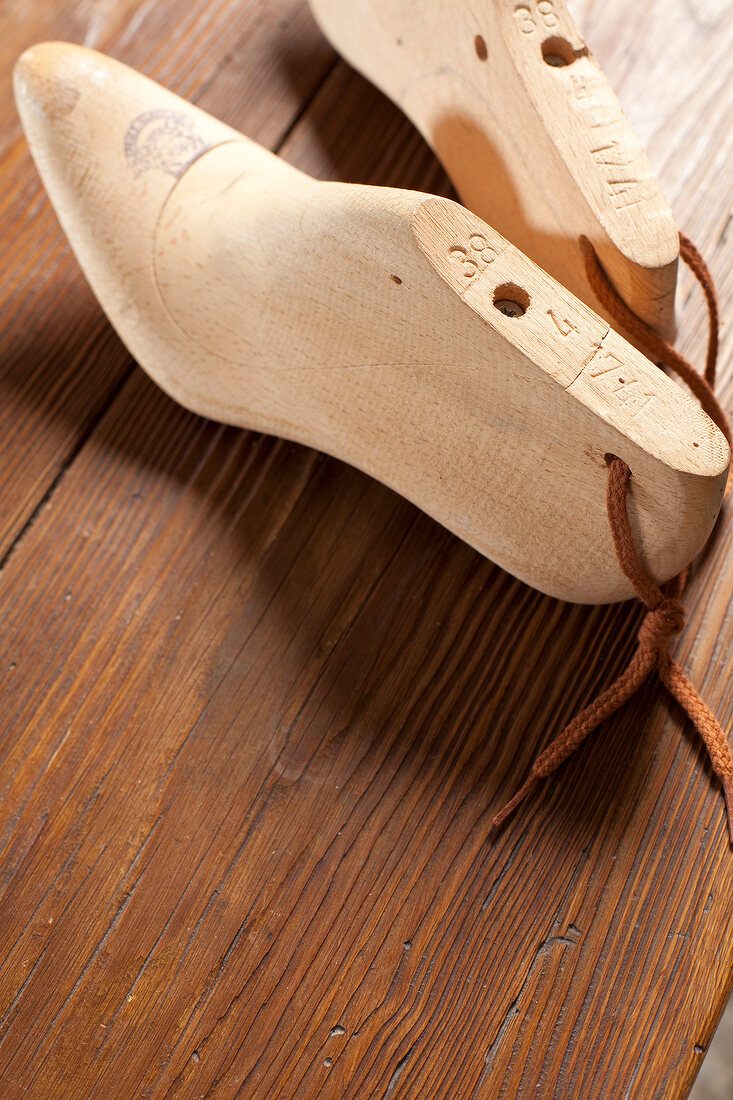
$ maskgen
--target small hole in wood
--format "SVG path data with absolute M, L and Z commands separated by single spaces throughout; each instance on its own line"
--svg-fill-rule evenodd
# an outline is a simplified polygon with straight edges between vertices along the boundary
M 520 317 L 524 315 L 530 303 L 529 294 L 522 288 L 514 284 L 508 283 L 499 286 L 495 289 L 493 299 L 494 307 L 508 317 Z
M 488 52 L 485 40 L 481 35 L 476 35 L 474 40 L 475 50 L 478 57 L 483 63 L 488 59 Z
M 565 67 L 573 63 L 576 59 L 576 53 L 569 41 L 557 35 L 543 41 L 541 48 L 544 62 L 552 67 Z
M 698 443 L 693 441 L 693 447 L 699 447 L 699 445 Z
M 398 276 L 392 273 L 391 277 L 392 281 L 397 285 L 402 285 L 402 279 Z
M 619 377 L 618 381 L 620 382 L 618 383 L 624 384 L 624 379 L 620 377 Z

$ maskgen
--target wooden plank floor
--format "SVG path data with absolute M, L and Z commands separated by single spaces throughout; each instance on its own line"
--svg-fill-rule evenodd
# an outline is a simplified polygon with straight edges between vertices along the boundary
M 548 739 L 621 668 L 633 645 L 639 609 L 564 606 L 514 581 L 382 486 L 339 463 L 294 445 L 205 422 L 174 405 L 133 364 L 100 312 L 55 221 L 29 158 L 10 99 L 10 66 L 22 47 L 53 36 L 92 44 L 134 65 L 320 177 L 450 191 L 432 156 L 397 110 L 332 54 L 300 0 L 74 0 L 0 1 L 0 228 L 5 264 L 0 296 L 0 572 L 2 711 L 0 733 L 0 1095 L 4 1097 L 476 1098 L 502 1097 L 667 1098 L 686 1097 L 728 996 L 733 958 L 733 856 L 726 842 L 722 799 L 693 730 L 653 685 L 619 715 L 497 836 L 488 823 Z M 573 11 L 649 151 L 680 224 L 707 256 L 729 315 L 733 299 L 728 240 L 732 29 L 720 0 L 579 0 Z M 728 730 L 733 722 L 733 521 L 730 507 L 689 591 L 690 620 L 676 652 Z M 704 348 L 703 305 L 687 278 L 682 279 L 680 348 L 699 362 Z M 730 326 L 724 327 L 721 396 L 731 406 Z

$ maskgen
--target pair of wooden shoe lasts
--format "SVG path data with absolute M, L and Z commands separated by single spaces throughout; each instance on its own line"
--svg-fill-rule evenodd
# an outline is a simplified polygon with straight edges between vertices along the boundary
M 335 455 L 387 483 L 518 578 L 556 597 L 593 604 L 634 595 L 617 562 L 605 509 L 607 452 L 621 457 L 632 469 L 631 519 L 647 564 L 660 582 L 678 573 L 704 546 L 720 508 L 730 459 L 727 441 L 695 401 L 611 327 L 587 281 L 578 238 L 587 237 L 620 296 L 650 327 L 672 336 L 679 239 L 671 212 L 610 87 L 559 0 L 484 0 L 470 5 L 441 0 L 311 0 L 315 16 L 341 53 L 401 105 L 439 156 L 466 205 L 412 191 L 315 181 L 224 124 L 114 60 L 78 46 L 49 42 L 26 51 L 15 68 L 16 98 L 32 153 L 63 227 L 102 306 L 135 359 L 173 398 L 202 415 L 293 439 Z

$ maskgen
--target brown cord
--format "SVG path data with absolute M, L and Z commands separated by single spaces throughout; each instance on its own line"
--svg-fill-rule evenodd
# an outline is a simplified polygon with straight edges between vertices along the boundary
M 631 475 L 630 467 L 617 456 L 606 456 L 609 468 L 607 488 L 607 513 L 619 565 L 648 611 L 638 632 L 638 646 L 627 667 L 603 693 L 571 721 L 567 727 L 536 759 L 528 778 L 507 805 L 492 819 L 495 826 L 501 825 L 541 780 L 554 772 L 597 727 L 625 703 L 654 671 L 692 720 L 704 742 L 713 767 L 723 786 L 730 840 L 733 845 L 733 757 L 724 731 L 668 650 L 672 637 L 683 629 L 686 614 L 680 599 L 687 579 L 687 569 L 662 587 L 648 573 L 636 548 L 628 516 L 627 498 Z M 606 311 L 623 325 L 654 357 L 672 368 L 690 387 L 730 443 L 731 435 L 728 421 L 712 391 L 715 375 L 718 341 L 718 309 L 715 289 L 706 265 L 693 245 L 680 233 L 680 254 L 703 288 L 708 308 L 710 331 L 705 377 L 701 376 L 677 351 L 639 319 L 617 295 L 586 238 L 580 238 L 589 284 Z

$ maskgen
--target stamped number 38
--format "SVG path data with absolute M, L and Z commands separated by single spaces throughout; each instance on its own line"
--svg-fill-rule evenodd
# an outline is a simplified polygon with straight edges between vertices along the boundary
M 557 26 L 558 20 L 552 0 L 535 0 L 534 4 L 522 3 L 517 5 L 514 10 L 514 15 L 521 33 L 530 35 L 537 29 L 538 24 L 547 29 L 551 29 Z
M 481 268 L 495 259 L 497 254 L 495 250 L 481 233 L 473 233 L 469 239 L 469 247 L 455 246 L 449 249 L 449 255 L 463 267 L 463 275 L 468 279 L 473 278 Z

